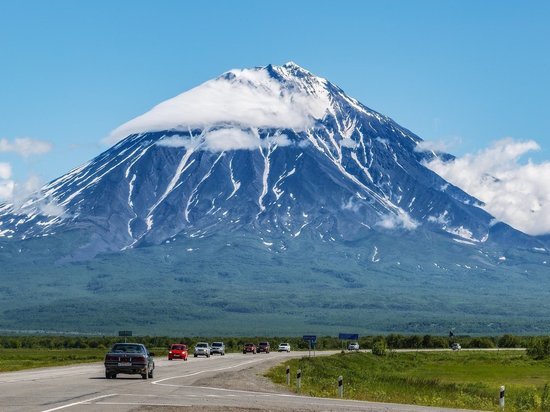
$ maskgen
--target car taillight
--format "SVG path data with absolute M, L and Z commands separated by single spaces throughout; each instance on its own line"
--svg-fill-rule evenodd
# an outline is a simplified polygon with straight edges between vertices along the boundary
M 110 355 L 106 355 L 105 361 L 118 361 L 119 359 L 119 357 L 118 356 Z
M 146 361 L 145 357 L 141 356 L 136 356 L 138 357 L 133 357 L 133 359 L 132 360 L 136 362 L 140 362 L 145 363 Z

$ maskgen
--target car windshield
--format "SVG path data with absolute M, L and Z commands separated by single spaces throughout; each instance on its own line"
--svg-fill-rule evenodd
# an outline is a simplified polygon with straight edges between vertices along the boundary
M 185 350 L 187 349 L 185 345 L 172 345 L 172 350 Z
M 287 346 L 290 344 L 286 343 L 281 343 L 280 346 Z
M 268 346 L 268 343 L 266 342 L 260 342 L 259 345 L 262 346 Z
M 199 343 L 195 346 L 200 347 L 208 347 L 208 344 L 206 343 Z
M 223 343 L 219 342 L 213 342 L 212 345 L 214 347 L 219 347 L 223 346 Z
M 143 346 L 139 345 L 131 344 L 116 344 L 112 347 L 111 352 L 118 353 L 143 353 L 144 351 Z
M 253 344 L 251 343 L 245 343 L 244 347 L 245 346 L 253 346 Z

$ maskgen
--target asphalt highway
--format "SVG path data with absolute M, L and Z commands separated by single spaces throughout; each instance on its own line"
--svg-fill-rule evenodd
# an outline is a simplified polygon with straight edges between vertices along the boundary
M 237 411 L 434 411 L 443 409 L 402 405 L 307 397 L 294 394 L 265 392 L 260 389 L 251 390 L 231 389 L 205 385 L 204 382 L 219 380 L 228 374 L 244 370 L 268 361 L 283 360 L 289 357 L 304 356 L 304 353 L 293 352 L 289 354 L 273 353 L 267 354 L 232 354 L 207 358 L 191 358 L 186 362 L 155 358 L 156 367 L 153 379 L 143 380 L 140 375 L 120 375 L 115 379 L 104 379 L 104 368 L 101 363 L 4 373 L 0 373 L 0 408 L 1 412 L 108 411 L 164 411 L 168 412 L 189 411 L 222 411 L 226 410 Z

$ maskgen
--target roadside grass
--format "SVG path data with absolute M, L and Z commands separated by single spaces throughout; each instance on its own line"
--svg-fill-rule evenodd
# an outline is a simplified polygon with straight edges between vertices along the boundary
M 550 382 L 550 361 L 536 361 L 517 351 L 484 352 L 480 351 L 462 351 L 458 352 L 431 352 L 391 353 L 381 357 L 366 353 L 347 353 L 326 357 L 305 358 L 290 360 L 269 370 L 266 375 L 278 384 L 286 384 L 286 365 L 291 367 L 291 390 L 296 391 L 296 370 L 302 369 L 302 379 L 301 394 L 322 397 L 337 397 L 337 377 L 342 374 L 344 381 L 344 398 L 350 399 L 482 410 L 498 410 L 499 387 L 506 385 L 506 411 L 550 411 L 550 390 L 546 384 Z
M 0 349 L 0 372 L 4 372 L 45 367 L 60 366 L 83 363 L 97 362 L 102 361 L 105 355 L 105 349 L 27 349 L 20 348 L 16 349 Z

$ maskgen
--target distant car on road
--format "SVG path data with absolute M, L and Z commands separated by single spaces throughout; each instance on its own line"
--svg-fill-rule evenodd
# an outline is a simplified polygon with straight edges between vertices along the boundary
M 153 358 L 154 354 L 148 351 L 143 344 L 135 343 L 115 343 L 106 355 L 104 361 L 106 379 L 113 379 L 117 377 L 117 374 L 140 374 L 143 379 L 153 378 L 153 373 L 155 366 Z
M 216 353 L 220 354 L 222 356 L 226 355 L 225 354 L 225 346 L 223 342 L 213 342 L 210 349 L 210 354 L 212 355 Z
M 359 344 L 357 342 L 353 342 L 348 345 L 348 350 L 351 351 L 359 351 Z
M 286 351 L 287 353 L 290 352 L 290 344 L 288 343 L 280 343 L 278 347 L 278 352 L 281 352 Z
M 187 362 L 188 356 L 188 349 L 186 345 L 184 344 L 172 344 L 169 351 L 168 356 L 168 360 L 178 359 L 182 359 Z
M 257 353 L 257 349 L 255 344 L 251 343 L 245 343 L 243 347 L 243 354 L 250 353 L 256 354 Z
M 451 349 L 454 350 L 461 350 L 461 345 L 458 343 L 454 343 L 451 345 Z
M 257 352 L 260 353 L 260 352 L 269 353 L 270 351 L 270 346 L 269 342 L 260 342 L 257 348 Z
M 195 345 L 194 352 L 194 357 L 202 356 L 206 356 L 208 359 L 210 356 L 211 352 L 209 344 L 206 342 L 199 342 Z

